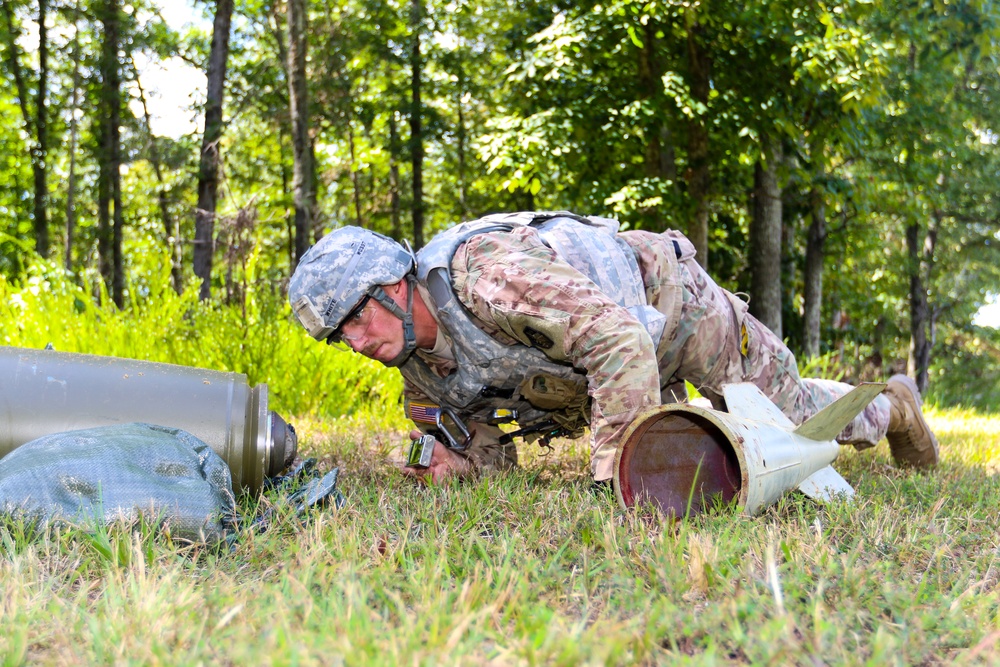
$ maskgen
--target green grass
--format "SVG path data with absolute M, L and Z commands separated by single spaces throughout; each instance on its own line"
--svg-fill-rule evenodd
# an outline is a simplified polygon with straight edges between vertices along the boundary
M 150 269 L 152 273 L 131 284 L 133 299 L 119 311 L 99 283 L 76 284 L 60 267 L 35 259 L 36 273 L 19 285 L 11 285 L 0 275 L 0 345 L 38 349 L 50 344 L 57 350 L 169 363 L 245 374 L 252 385 L 263 383 L 269 386 L 272 408 L 282 414 L 334 416 L 396 413 L 403 384 L 398 373 L 366 358 L 317 344 L 294 320 L 286 299 L 272 282 L 263 279 L 249 286 L 244 302 L 225 305 L 215 301 L 200 302 L 193 282 L 181 296 L 169 287 L 169 264 L 163 263 Z
M 721 509 L 680 524 L 666 524 L 650 509 L 622 512 L 611 498 L 591 495 L 585 443 L 564 441 L 548 458 L 532 447 L 522 448 L 521 471 L 446 487 L 420 487 L 396 471 L 405 441 L 397 373 L 315 344 L 292 321 L 278 290 L 264 281 L 250 285 L 244 307 L 197 303 L 190 288 L 183 297 L 169 291 L 162 268 L 132 283 L 133 303 L 120 312 L 89 284 L 79 287 L 54 267 L 43 268 L 20 286 L 0 282 L 0 343 L 130 357 L 242 372 L 269 385 L 275 406 L 298 428 L 302 454 L 319 457 L 322 471 L 339 465 L 346 507 L 319 511 L 303 523 L 271 498 L 241 500 L 244 515 L 275 503 L 277 520 L 266 533 L 241 530 L 232 551 L 177 546 L 148 524 L 40 532 L 12 522 L 0 527 L 0 657 L 3 665 L 38 664 L 514 665 L 661 664 L 736 665 L 870 665 L 1000 664 L 1000 543 L 998 537 L 1000 417 L 968 410 L 929 410 L 929 418 L 942 443 L 943 464 L 931 474 L 901 471 L 891 466 L 886 445 L 864 452 L 845 451 L 835 465 L 859 492 L 855 502 L 820 505 L 791 494 L 754 519 Z
M 524 448 L 522 471 L 447 487 L 421 487 L 396 471 L 403 435 L 362 420 L 297 421 L 306 453 L 320 457 L 323 469 L 341 466 L 345 508 L 320 510 L 303 523 L 279 509 L 277 523 L 264 534 L 241 533 L 232 553 L 177 548 L 144 526 L 113 528 L 102 536 L 63 530 L 32 539 L 16 526 L 0 531 L 0 652 L 5 664 L 273 664 L 332 665 L 827 664 L 996 664 L 1000 657 L 997 520 L 1000 492 L 994 469 L 1000 462 L 1000 419 L 955 411 L 931 411 L 930 420 L 942 438 L 943 464 L 929 475 L 892 468 L 884 445 L 866 452 L 845 451 L 836 466 L 858 490 L 856 502 L 821 505 L 790 495 L 755 519 L 725 511 L 666 525 L 650 510 L 622 512 L 611 499 L 590 494 L 584 444 L 566 441 L 548 458 Z

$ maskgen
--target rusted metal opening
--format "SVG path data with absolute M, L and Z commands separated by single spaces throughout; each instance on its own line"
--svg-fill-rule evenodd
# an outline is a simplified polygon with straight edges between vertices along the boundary
M 679 518 L 700 513 L 715 503 L 727 504 L 738 496 L 742 486 L 739 462 L 735 450 L 720 428 L 706 417 L 690 412 L 669 412 L 653 415 L 623 443 L 617 481 L 625 506 L 648 502 L 657 505 L 665 515 Z

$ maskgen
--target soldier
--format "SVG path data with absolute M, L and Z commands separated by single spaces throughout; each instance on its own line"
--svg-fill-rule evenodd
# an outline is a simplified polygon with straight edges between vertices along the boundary
M 562 212 L 490 215 L 443 231 L 415 255 L 391 239 L 362 228 L 346 227 L 330 232 L 303 257 L 291 280 L 288 296 L 298 320 L 316 340 L 347 344 L 352 350 L 401 370 L 407 413 L 423 429 L 451 442 L 435 444 L 428 469 L 403 468 L 407 474 L 440 480 L 516 466 L 515 437 L 547 439 L 557 435 L 579 436 L 588 425 L 591 431 L 591 470 L 596 483 L 610 483 L 617 444 L 627 426 L 640 412 L 661 403 L 686 400 L 685 379 L 717 408 L 724 411 L 723 384 L 752 381 L 797 425 L 852 388 L 841 382 L 800 378 L 793 354 L 772 332 L 747 312 L 747 304 L 715 283 L 695 260 L 694 246 L 679 232 L 618 231 L 617 221 Z M 891 377 L 887 388 L 837 438 L 864 450 L 887 437 L 896 464 L 924 468 L 938 462 L 938 445 L 921 412 L 921 400 L 915 383 L 904 375 Z M 519 430 L 505 434 L 497 424 L 516 420 Z

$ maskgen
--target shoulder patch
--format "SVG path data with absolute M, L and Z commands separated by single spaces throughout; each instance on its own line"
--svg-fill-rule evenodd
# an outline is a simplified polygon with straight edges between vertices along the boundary
M 525 335 L 533 346 L 543 350 L 547 350 L 553 347 L 554 343 L 550 338 L 543 333 L 531 327 L 525 327 L 523 331 Z

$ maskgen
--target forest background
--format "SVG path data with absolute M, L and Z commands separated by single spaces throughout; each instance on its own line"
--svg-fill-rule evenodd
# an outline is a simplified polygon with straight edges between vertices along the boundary
M 790 343 L 807 372 L 861 381 L 907 370 L 936 402 L 994 409 L 1000 404 L 1000 333 L 976 324 L 976 313 L 998 293 L 1000 266 L 1000 103 L 1000 7 L 986 0 L 701 2 L 614 0 L 610 2 L 415 0 L 221 0 L 193 5 L 206 21 L 176 29 L 149 0 L 0 0 L 0 282 L 2 343 L 130 356 L 240 371 L 270 384 L 281 408 L 293 414 L 340 414 L 398 398 L 397 378 L 375 366 L 313 344 L 292 322 L 283 290 L 304 250 L 331 228 L 354 223 L 421 246 L 435 231 L 498 210 L 559 209 L 616 217 L 625 228 L 684 230 L 696 244 L 700 260 L 722 286 L 749 294 L 751 310 Z M 198 129 L 178 136 L 157 134 L 144 66 L 179 61 L 204 71 L 208 89 L 189 107 Z

